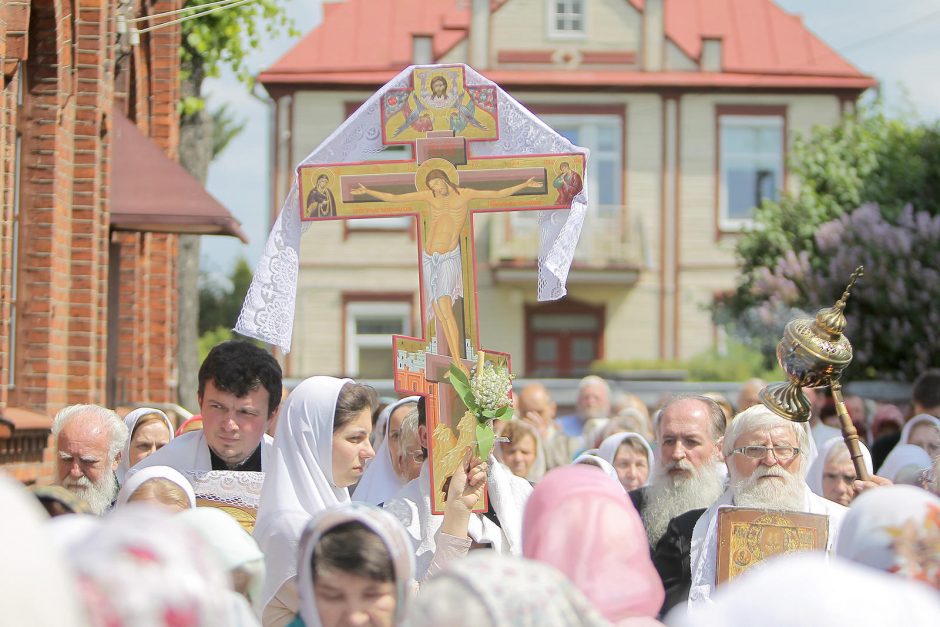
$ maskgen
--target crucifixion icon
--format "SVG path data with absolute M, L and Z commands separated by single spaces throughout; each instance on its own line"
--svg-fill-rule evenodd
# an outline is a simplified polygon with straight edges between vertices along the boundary
M 302 220 L 371 218 L 409 215 L 417 217 L 422 301 L 422 337 L 394 336 L 396 390 L 402 393 L 425 395 L 427 412 L 433 513 L 443 513 L 444 483 L 452 473 L 466 446 L 474 444 L 474 425 L 466 425 L 466 410 L 444 376 L 453 362 L 467 372 L 480 349 L 473 237 L 473 216 L 481 212 L 535 210 L 567 208 L 582 184 L 585 163 L 581 153 L 473 157 L 467 143 L 496 139 L 496 98 L 486 89 L 463 85 L 463 66 L 415 70 L 412 90 L 390 90 L 383 101 L 383 137 L 386 143 L 400 143 L 409 138 L 414 147 L 415 160 L 341 164 L 316 164 L 298 168 Z M 509 368 L 509 355 L 486 351 L 484 359 Z

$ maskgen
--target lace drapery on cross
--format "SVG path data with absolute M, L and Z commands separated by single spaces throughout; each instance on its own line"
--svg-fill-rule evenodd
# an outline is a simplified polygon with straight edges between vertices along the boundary
M 295 179 L 267 241 L 263 254 L 257 266 L 235 329 L 239 333 L 276 345 L 285 352 L 290 351 L 296 300 L 301 236 L 311 223 L 301 221 L 298 183 Z M 500 136 L 497 140 L 474 142 L 473 156 L 531 155 L 576 152 L 587 154 L 588 150 L 576 146 L 553 130 L 496 85 L 469 67 L 465 67 L 468 83 L 493 86 L 497 95 Z M 566 294 L 565 285 L 587 209 L 587 190 L 583 189 L 573 198 L 570 209 L 542 211 L 539 217 L 538 294 L 539 301 L 559 299 Z M 311 165 L 327 163 L 353 163 L 367 160 L 383 149 L 380 105 L 387 90 L 407 88 L 413 71 L 425 66 L 411 66 L 403 71 L 370 98 L 299 165 Z

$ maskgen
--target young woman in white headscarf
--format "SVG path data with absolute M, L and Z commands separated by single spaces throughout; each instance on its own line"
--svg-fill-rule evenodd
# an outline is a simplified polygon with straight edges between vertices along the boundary
M 369 438 L 372 428 L 371 416 L 378 397 L 372 388 L 347 379 L 317 376 L 302 381 L 288 397 L 281 411 L 272 465 L 265 475 L 254 535 L 265 557 L 266 579 L 262 594 L 262 625 L 281 627 L 293 620 L 299 608 L 296 580 L 300 537 L 312 515 L 331 507 L 350 502 L 348 488 L 361 478 L 367 461 L 375 456 Z
M 339 625 L 369 625 L 373 627 L 389 627 L 400 624 L 405 613 L 407 601 L 413 589 L 415 564 L 410 539 L 402 526 L 394 516 L 374 506 L 355 502 L 350 504 L 325 510 L 314 516 L 302 535 L 297 569 L 300 611 L 289 627 L 315 627 Z

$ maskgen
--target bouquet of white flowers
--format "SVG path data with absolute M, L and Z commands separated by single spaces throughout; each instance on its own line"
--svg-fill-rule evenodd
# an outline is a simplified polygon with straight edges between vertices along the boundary
M 495 439 L 493 420 L 509 420 L 512 416 L 512 411 L 510 394 L 512 386 L 511 381 L 514 376 L 504 367 L 498 367 L 485 360 L 484 353 L 480 350 L 477 357 L 477 363 L 469 377 L 455 363 L 450 366 L 448 377 L 458 395 L 470 413 L 477 417 L 476 436 L 479 457 L 484 460 L 488 457 Z

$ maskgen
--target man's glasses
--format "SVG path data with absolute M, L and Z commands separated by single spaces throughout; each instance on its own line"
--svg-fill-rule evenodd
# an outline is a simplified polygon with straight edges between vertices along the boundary
M 764 459 L 768 451 L 772 451 L 775 458 L 779 461 L 787 461 L 801 453 L 800 449 L 796 447 L 780 445 L 771 447 L 760 445 L 751 445 L 732 449 L 731 454 L 742 454 L 751 459 Z

